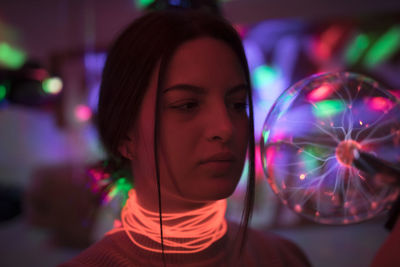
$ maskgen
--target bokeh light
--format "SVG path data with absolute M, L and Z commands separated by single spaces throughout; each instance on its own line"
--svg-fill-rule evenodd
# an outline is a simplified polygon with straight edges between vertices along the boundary
M 258 88 L 264 88 L 269 85 L 272 84 L 277 77 L 277 73 L 275 69 L 269 66 L 265 65 L 262 65 L 254 69 L 252 76 L 252 81 L 255 87 Z
M 377 40 L 370 49 L 365 57 L 365 65 L 370 68 L 371 68 L 385 61 L 397 52 L 400 48 L 400 25 L 394 25 Z
M 60 78 L 56 77 L 52 77 L 50 78 L 44 79 L 42 83 L 43 91 L 49 94 L 57 94 L 61 92 L 63 85 L 62 81 Z
M 75 116 L 79 122 L 85 122 L 89 120 L 92 116 L 92 112 L 90 108 L 91 107 L 89 107 L 85 105 L 79 105 L 75 107 Z
M 0 63 L 5 66 L 11 69 L 17 69 L 21 67 L 25 62 L 26 60 L 26 56 L 25 52 L 22 51 L 9 45 L 8 43 L 4 42 L 0 43 Z
M 0 102 L 2 102 L 5 98 L 7 93 L 7 89 L 5 85 L 1 84 L 0 85 Z
M 135 4 L 137 8 L 142 9 L 146 8 L 148 6 L 154 2 L 156 1 L 154 0 L 135 0 Z
M 376 81 L 362 75 L 345 72 L 336 72 L 315 75 L 300 81 L 285 91 L 278 99 L 268 116 L 263 127 L 261 143 L 262 162 L 265 174 L 273 190 L 286 205 L 297 213 L 317 222 L 331 224 L 345 224 L 359 222 L 373 217 L 387 210 L 399 193 L 399 189 L 380 183 L 372 174 L 356 168 L 353 163 L 353 151 L 357 149 L 394 164 L 400 162 L 400 104 L 394 95 L 380 87 Z
M 356 35 L 345 51 L 345 59 L 348 64 L 351 65 L 355 64 L 362 56 L 363 55 L 370 44 L 370 40 L 369 37 L 365 34 L 361 33 L 361 34 Z

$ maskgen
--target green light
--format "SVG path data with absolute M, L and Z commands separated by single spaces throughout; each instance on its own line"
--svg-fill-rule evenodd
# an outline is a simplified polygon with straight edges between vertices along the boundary
M 317 170 L 319 166 L 321 163 L 317 158 L 321 157 L 322 152 L 317 150 L 319 149 L 318 148 L 310 146 L 309 146 L 305 148 L 304 147 L 304 152 L 300 154 L 301 159 L 305 166 L 305 168 L 308 174 L 310 174 Z
M 133 187 L 132 185 L 126 178 L 122 177 L 123 178 L 119 178 L 115 183 L 115 186 L 117 190 L 117 191 L 121 193 L 123 198 L 123 206 L 128 198 L 128 193 Z
M 267 143 L 270 133 L 270 130 L 264 130 L 262 133 L 263 138 L 263 142 L 266 143 Z
M 0 43 L 0 63 L 11 69 L 17 69 L 21 67 L 24 64 L 26 57 L 25 53 L 19 50 L 12 47 L 6 43 Z
M 277 76 L 277 72 L 274 68 L 264 65 L 262 65 L 254 69 L 252 77 L 254 86 L 259 89 L 269 85 L 273 83 L 276 80 Z
M 148 6 L 154 2 L 156 0 L 137 0 L 135 1 L 136 5 L 137 8 L 142 9 Z
M 391 57 L 400 47 L 400 25 L 396 25 L 391 28 L 376 41 L 369 51 L 364 60 L 365 65 L 370 68 L 375 66 L 381 63 Z
M 45 93 L 52 94 L 58 94 L 62 89 L 63 84 L 60 78 L 55 77 L 51 77 L 53 78 L 50 78 L 43 80 L 42 85 L 43 90 Z
M 109 199 L 113 199 L 117 194 L 118 193 L 118 189 L 114 186 L 115 187 L 111 187 L 113 188 L 111 189 L 109 194 L 108 195 Z
M 117 187 L 119 191 L 128 192 L 131 188 L 132 190 L 132 186 L 131 183 L 128 182 L 126 178 L 120 178 L 116 183 L 116 187 Z
M 7 90 L 5 85 L 0 85 L 0 102 L 3 101 L 6 96 Z
M 368 37 L 364 34 L 359 34 L 348 47 L 345 53 L 345 58 L 347 62 L 347 63 L 351 65 L 356 63 L 357 62 L 368 47 L 370 43 L 370 41 Z
M 343 101 L 339 100 L 324 100 L 326 101 L 321 101 L 316 103 L 313 105 L 313 109 L 312 111 L 315 116 L 322 118 L 329 117 L 339 113 L 343 111 L 346 107 L 345 103 Z
M 277 117 L 278 121 L 286 112 L 289 108 L 295 98 L 298 94 L 299 93 L 293 94 L 293 92 L 288 91 L 290 92 L 287 92 L 279 98 L 278 102 L 280 102 L 279 112 Z

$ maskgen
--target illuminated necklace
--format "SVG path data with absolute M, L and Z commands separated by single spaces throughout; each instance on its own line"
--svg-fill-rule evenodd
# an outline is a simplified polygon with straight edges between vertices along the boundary
M 222 237 L 227 232 L 227 223 L 225 217 L 226 206 L 227 206 L 226 200 L 218 200 L 204 207 L 186 212 L 176 213 L 162 213 L 163 231 L 164 253 L 193 253 L 201 251 L 207 248 Z M 109 232 L 109 234 L 124 230 L 127 234 L 132 242 L 145 250 L 162 253 L 162 248 L 158 249 L 145 244 L 147 242 L 140 242 L 140 238 L 136 238 L 132 233 L 139 234 L 152 240 L 161 245 L 159 217 L 159 213 L 149 211 L 142 207 L 138 204 L 135 190 L 131 189 L 129 193 L 129 197 L 121 213 L 122 229 L 115 229 Z M 170 225 L 171 223 L 179 221 L 178 223 Z

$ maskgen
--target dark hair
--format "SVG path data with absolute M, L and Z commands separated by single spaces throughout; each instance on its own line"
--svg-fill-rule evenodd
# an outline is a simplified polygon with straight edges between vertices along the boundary
M 110 155 L 114 163 L 121 165 L 127 162 L 118 151 L 119 144 L 127 137 L 127 133 L 135 123 L 151 76 L 156 66 L 160 62 L 159 80 L 158 87 L 162 86 L 167 66 L 169 61 L 178 47 L 187 41 L 202 37 L 211 37 L 224 42 L 235 52 L 244 71 L 246 81 L 250 87 L 250 78 L 247 62 L 241 40 L 233 27 L 223 19 L 213 15 L 192 11 L 163 11 L 150 13 L 134 21 L 118 38 L 109 52 L 103 72 L 98 110 L 98 128 L 101 139 L 106 150 Z M 254 132 L 252 99 L 251 90 L 248 94 L 249 108 L 249 127 L 250 133 L 249 147 L 250 169 L 244 210 L 241 221 L 241 251 L 244 244 L 249 220 L 251 216 L 254 199 L 255 173 L 254 164 Z M 155 158 L 159 197 L 160 221 L 162 230 L 160 192 L 157 149 L 158 137 L 154 135 Z M 157 96 L 156 104 L 155 133 L 157 133 L 158 123 L 158 102 L 161 97 Z

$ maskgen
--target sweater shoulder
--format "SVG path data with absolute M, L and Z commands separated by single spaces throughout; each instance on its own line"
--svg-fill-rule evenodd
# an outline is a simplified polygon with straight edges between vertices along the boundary
M 307 257 L 303 251 L 293 242 L 289 240 L 271 232 L 264 231 L 260 231 L 255 229 L 249 229 L 248 238 L 248 249 L 252 251 L 248 253 L 254 255 L 253 258 L 258 258 L 258 262 L 264 264 L 269 262 L 271 266 L 280 266 L 307 267 L 311 265 Z
M 58 266 L 59 267 L 74 267 L 109 266 L 132 266 L 132 262 L 128 261 L 128 257 L 123 249 L 121 249 L 121 245 L 128 241 L 125 234 L 122 232 L 117 232 L 110 235 L 107 235 L 100 240 L 86 249 L 74 258 L 69 261 Z

